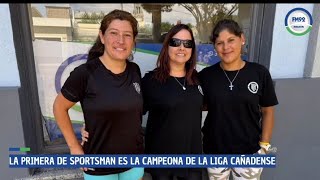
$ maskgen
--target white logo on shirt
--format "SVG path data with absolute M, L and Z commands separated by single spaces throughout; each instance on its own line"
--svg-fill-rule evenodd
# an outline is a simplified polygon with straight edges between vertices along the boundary
M 137 93 L 140 94 L 141 92 L 140 86 L 139 83 L 135 82 L 134 81 L 133 85 Z
M 198 89 L 201 94 L 204 95 L 202 89 L 200 85 L 198 85 Z
M 259 87 L 257 83 L 255 82 L 250 82 L 248 85 L 248 89 L 251 93 L 256 94 L 258 91 Z

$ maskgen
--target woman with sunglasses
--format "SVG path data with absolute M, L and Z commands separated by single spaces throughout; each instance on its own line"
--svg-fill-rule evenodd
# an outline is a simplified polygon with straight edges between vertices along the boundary
M 178 24 L 171 29 L 166 36 L 163 43 L 163 47 L 158 57 L 157 66 L 153 71 L 146 73 L 142 80 L 142 87 L 144 102 L 144 112 L 149 112 L 146 129 L 145 142 L 145 154 L 202 154 L 201 125 L 203 96 L 202 91 L 197 78 L 197 73 L 195 69 L 196 61 L 196 55 L 195 42 L 192 31 L 187 25 L 182 24 Z M 145 170 L 151 174 L 153 180 L 173 180 L 175 176 L 179 180 L 201 180 L 201 169 L 165 169 L 155 168 Z
M 203 69 L 199 74 L 204 93 L 204 100 L 207 104 L 208 112 L 203 128 L 203 145 L 204 153 L 209 154 L 255 154 L 253 153 L 265 154 L 270 148 L 270 143 L 274 121 L 274 105 L 278 104 L 272 80 L 269 71 L 262 65 L 242 60 L 241 55 L 242 46 L 246 43 L 243 32 L 237 23 L 232 20 L 220 20 L 212 31 L 212 42 L 217 53 L 221 60 L 219 63 Z M 240 180 L 250 179 L 255 180 L 260 179 L 262 168 L 213 168 L 208 168 L 209 179 L 228 180 L 232 172 L 233 179 Z

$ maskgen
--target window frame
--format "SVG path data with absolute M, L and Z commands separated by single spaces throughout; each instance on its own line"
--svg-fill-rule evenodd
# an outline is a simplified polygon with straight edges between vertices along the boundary
M 253 4 L 253 8 L 251 14 L 251 23 L 252 27 L 250 31 L 250 39 L 249 46 L 250 46 L 248 54 L 248 58 L 250 62 L 255 62 L 264 65 L 268 70 L 270 66 L 272 46 L 273 34 L 275 14 L 276 8 L 276 4 Z

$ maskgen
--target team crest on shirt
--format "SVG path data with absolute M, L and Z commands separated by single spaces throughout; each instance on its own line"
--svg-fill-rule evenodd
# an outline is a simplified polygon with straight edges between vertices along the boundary
M 201 94 L 204 95 L 202 89 L 200 85 L 198 85 L 198 89 Z
M 257 83 L 255 82 L 250 82 L 248 85 L 248 89 L 251 93 L 256 94 L 258 91 L 259 87 Z
M 139 83 L 135 82 L 134 81 L 133 85 L 137 93 L 140 94 L 141 93 L 141 89 Z

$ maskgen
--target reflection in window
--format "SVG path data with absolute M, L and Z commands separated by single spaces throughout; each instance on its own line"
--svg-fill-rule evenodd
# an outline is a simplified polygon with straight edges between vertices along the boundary
M 98 31 L 100 21 L 102 20 L 103 16 L 114 9 L 123 9 L 133 14 L 139 22 L 139 34 L 137 38 L 138 42 L 155 43 L 159 43 L 163 39 L 162 35 L 166 33 L 171 27 L 178 23 L 188 24 L 193 29 L 197 43 L 201 43 L 205 44 L 210 43 L 209 39 L 212 28 L 220 19 L 227 18 L 233 19 L 239 22 L 246 31 L 249 27 L 250 9 L 251 5 L 247 4 L 229 4 L 221 3 L 191 4 L 185 3 L 179 4 L 169 3 L 165 4 L 157 3 L 140 3 L 136 4 L 92 4 L 91 6 L 80 4 L 52 4 L 48 5 L 44 4 L 32 4 L 32 15 L 34 38 L 47 40 L 60 41 L 94 42 Z

